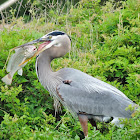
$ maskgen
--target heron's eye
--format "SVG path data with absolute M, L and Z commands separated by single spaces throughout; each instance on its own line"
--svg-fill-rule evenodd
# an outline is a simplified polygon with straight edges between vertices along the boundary
M 52 38 L 52 36 L 50 35 L 47 37 L 50 41 Z

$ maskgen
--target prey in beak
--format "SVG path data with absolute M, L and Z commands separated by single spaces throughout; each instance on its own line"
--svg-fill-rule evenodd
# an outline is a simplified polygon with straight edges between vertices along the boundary
M 43 43 L 39 45 L 37 52 L 31 57 L 27 59 L 20 64 L 18 65 L 20 66 L 29 61 L 33 58 L 35 57 L 48 48 L 52 47 L 49 45 L 50 41 L 47 42 Z
M 19 46 L 13 48 L 9 51 L 12 51 L 18 48 L 19 48 L 30 45 L 41 42 L 42 41 L 41 38 L 40 39 L 34 40 L 32 41 Z
M 51 41 L 52 36 L 44 35 L 44 36 L 38 39 L 32 41 L 24 44 L 11 49 L 10 51 L 14 50 L 18 48 L 19 48 L 30 45 L 41 42 L 50 41 Z
M 26 46 L 30 44 L 36 44 L 34 43 L 45 42 L 41 44 L 40 45 L 38 48 L 37 52 L 31 57 L 27 59 L 20 64 L 18 65 L 20 66 L 29 61 L 36 56 L 40 54 L 40 53 L 54 45 L 56 42 L 56 41 L 51 40 L 52 36 L 48 35 L 50 36 L 46 35 L 41 38 L 28 43 L 24 44 L 20 46 L 18 46 L 18 48 L 21 47 Z

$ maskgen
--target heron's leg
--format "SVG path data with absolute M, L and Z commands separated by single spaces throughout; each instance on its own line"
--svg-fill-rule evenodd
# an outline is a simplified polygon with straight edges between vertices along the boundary
M 82 114 L 78 114 L 78 117 L 80 122 L 85 136 L 89 135 L 88 134 L 88 117 L 87 116 Z
M 97 131 L 98 129 L 96 123 L 96 121 L 92 118 L 90 119 L 89 120 L 89 121 L 94 128 L 95 126 Z

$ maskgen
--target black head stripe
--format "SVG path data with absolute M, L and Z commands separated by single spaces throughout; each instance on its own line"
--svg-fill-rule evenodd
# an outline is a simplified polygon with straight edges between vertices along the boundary
M 62 35 L 67 34 L 61 31 L 54 31 L 48 34 L 47 35 L 47 36 L 51 35 L 52 36 Z M 70 36 L 68 34 L 69 39 L 71 40 Z
M 59 31 L 54 31 L 48 34 L 49 35 L 55 36 L 60 35 L 64 35 L 66 33 Z

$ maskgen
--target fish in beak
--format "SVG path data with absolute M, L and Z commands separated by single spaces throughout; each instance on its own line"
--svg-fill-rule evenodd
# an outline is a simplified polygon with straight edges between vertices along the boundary
M 7 70 L 8 74 L 1 79 L 5 84 L 10 85 L 11 85 L 13 77 L 16 71 L 17 71 L 19 75 L 22 75 L 22 68 L 28 63 L 24 63 L 24 64 L 19 66 L 19 64 L 20 64 L 27 59 L 33 56 L 37 51 L 36 46 L 32 45 L 27 45 L 29 46 L 25 46 L 20 48 L 15 49 L 15 53 L 11 55 L 11 56 L 8 63 L 6 70 Z
M 18 48 L 19 48 L 30 45 L 41 42 L 43 42 L 48 41 L 46 42 L 50 41 L 51 41 L 51 40 L 50 36 L 44 35 L 44 36 L 38 39 L 32 41 L 24 44 L 11 49 L 10 51 L 14 50 Z
M 29 61 L 36 56 L 40 54 L 40 53 L 54 45 L 56 42 L 54 41 L 47 41 L 39 45 L 37 52 L 31 57 L 25 60 L 25 61 L 20 64 L 19 65 L 19 66 L 24 64 L 25 63 Z
M 34 40 L 32 41 L 19 46 L 13 48 L 9 51 L 12 51 L 18 48 L 19 48 L 30 45 L 41 42 L 41 37 L 40 39 Z
M 23 62 L 20 64 L 18 65 L 20 66 L 25 63 L 27 62 L 36 56 L 40 53 L 44 51 L 46 49 L 51 47 L 53 45 L 51 43 L 52 39 L 51 41 L 51 36 L 44 35 L 44 36 L 36 40 L 34 40 L 32 41 L 17 47 L 13 48 L 12 50 L 22 47 L 33 44 L 41 42 L 46 42 L 42 44 L 39 46 L 39 47 L 37 52 L 31 57 L 27 59 Z

